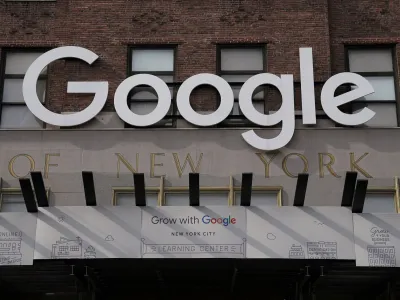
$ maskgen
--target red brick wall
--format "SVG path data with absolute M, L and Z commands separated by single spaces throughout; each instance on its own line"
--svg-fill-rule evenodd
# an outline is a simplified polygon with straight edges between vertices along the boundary
M 345 53 L 344 51 L 345 45 L 364 45 L 387 44 L 394 44 L 400 42 L 400 2 L 395 0 L 381 0 L 377 1 L 369 0 L 345 1 L 329 0 L 329 13 L 331 42 L 332 60 L 332 72 L 336 73 L 345 71 Z
M 314 47 L 315 81 L 323 81 L 333 74 L 344 70 L 344 58 L 343 43 L 366 42 L 395 42 L 399 37 L 400 25 L 399 21 L 400 3 L 394 0 L 352 0 L 207 0 L 199 1 L 185 0 L 111 0 L 58 0 L 54 2 L 7 2 L 0 0 L 0 47 L 18 47 L 78 45 L 90 49 L 99 55 L 100 59 L 91 67 L 79 62 L 58 62 L 52 65 L 49 81 L 48 98 L 49 105 L 54 111 L 83 109 L 93 97 L 80 97 L 66 94 L 66 81 L 71 80 L 109 80 L 110 86 L 108 109 L 112 109 L 112 100 L 116 87 L 126 77 L 128 45 L 137 44 L 159 44 L 178 43 L 176 80 L 181 81 L 192 75 L 203 72 L 216 73 L 216 43 L 267 43 L 267 71 L 275 74 L 288 73 L 294 74 L 295 81 L 299 81 L 298 47 Z M 199 108 L 215 107 L 213 91 L 205 90 L 194 93 L 194 103 Z M 268 107 L 279 107 L 279 96 L 271 92 L 269 98 L 274 100 Z M 300 93 L 297 87 L 296 105 L 300 104 Z

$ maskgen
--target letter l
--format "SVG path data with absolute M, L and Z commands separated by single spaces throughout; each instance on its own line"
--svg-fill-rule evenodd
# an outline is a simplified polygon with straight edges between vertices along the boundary
M 314 85 L 313 59 L 312 48 L 299 48 L 300 58 L 300 70 L 301 88 L 302 114 L 303 120 L 303 124 L 316 124 L 315 94 Z

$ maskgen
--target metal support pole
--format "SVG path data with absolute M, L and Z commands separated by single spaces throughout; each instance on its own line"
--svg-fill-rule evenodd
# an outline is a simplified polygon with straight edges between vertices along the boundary
M 231 293 L 235 292 L 234 291 L 235 284 L 238 272 L 238 270 L 239 269 L 235 268 L 232 276 L 231 285 Z
M 387 299 L 390 300 L 396 300 L 396 292 L 395 287 L 396 283 L 393 281 L 389 281 L 387 285 Z

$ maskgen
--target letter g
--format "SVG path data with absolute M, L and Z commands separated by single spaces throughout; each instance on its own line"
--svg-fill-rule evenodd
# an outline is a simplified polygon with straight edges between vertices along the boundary
M 27 106 L 32 113 L 38 118 L 44 122 L 52 125 L 61 126 L 76 126 L 87 122 L 97 115 L 102 109 L 106 103 L 108 92 L 108 82 L 68 82 L 67 93 L 95 93 L 93 102 L 86 108 L 80 112 L 64 115 L 52 112 L 42 105 L 37 95 L 36 87 L 39 76 L 42 70 L 51 63 L 59 59 L 71 57 L 82 60 L 91 65 L 98 57 L 95 53 L 84 48 L 71 46 L 53 49 L 45 53 L 36 59 L 28 69 L 24 78 L 23 85 L 23 96 Z
M 209 224 L 210 222 L 210 217 L 208 215 L 204 215 L 206 216 L 203 216 L 202 221 L 204 224 Z
M 260 150 L 274 150 L 279 149 L 287 145 L 293 136 L 295 128 L 294 95 L 293 75 L 281 75 L 281 77 L 267 73 L 263 73 L 254 76 L 247 80 L 242 87 L 239 94 L 239 106 L 244 115 L 251 121 L 256 124 L 263 126 L 272 126 L 282 122 L 282 129 L 279 135 L 270 139 L 266 139 L 258 136 L 254 130 L 247 131 L 241 135 L 247 143 Z M 282 96 L 282 104 L 279 110 L 272 114 L 266 115 L 257 111 L 253 105 L 252 100 L 252 96 L 254 91 L 257 87 L 266 84 L 273 85 L 279 90 Z

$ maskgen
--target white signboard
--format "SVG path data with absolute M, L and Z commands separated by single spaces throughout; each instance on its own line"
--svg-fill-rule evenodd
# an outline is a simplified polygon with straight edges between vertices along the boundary
M 144 208 L 142 218 L 142 257 L 145 258 L 216 258 L 246 258 L 246 232 L 245 209 L 240 207 L 224 207 L 220 206 L 198 207 L 181 207 Z
M 24 212 L 9 212 L 5 213 L 0 213 L 0 266 L 21 265 L 33 265 L 33 260 L 35 245 L 37 215 Z M 41 249 L 40 244 L 37 245 L 39 251 Z
M 352 219 L 352 215 L 350 209 L 339 207 L 282 207 L 261 206 L 257 207 L 248 207 L 247 212 L 247 258 L 278 258 L 301 259 L 336 259 L 355 260 L 354 247 L 354 240 Z
M 362 214 L 354 214 L 353 218 L 354 224 L 356 263 L 357 266 L 383 267 L 400 267 L 400 215 L 396 214 L 374 214 L 364 213 Z
M 34 259 L 77 259 L 112 258 L 140 258 L 140 240 L 141 210 L 133 206 L 131 207 L 81 207 L 61 207 L 39 208 L 36 237 L 37 243 L 41 247 L 36 247 Z

